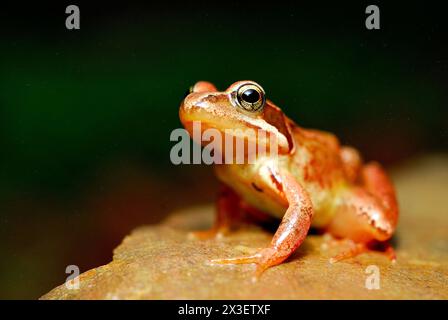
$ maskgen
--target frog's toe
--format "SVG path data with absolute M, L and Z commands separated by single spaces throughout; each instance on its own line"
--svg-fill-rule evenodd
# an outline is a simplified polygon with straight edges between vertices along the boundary
M 223 259 L 212 259 L 210 262 L 213 264 L 246 264 L 257 263 L 257 268 L 253 277 L 252 278 L 252 282 L 255 282 L 260 278 L 261 274 L 269 267 L 262 264 L 260 264 L 261 255 L 262 254 L 258 253 L 256 254 L 244 257 L 225 258 Z
M 212 259 L 210 262 L 213 264 L 244 264 L 257 263 L 261 256 L 259 253 L 253 255 L 244 257 L 225 258 L 221 259 Z
M 356 243 L 348 239 L 349 243 L 349 247 L 345 249 L 341 252 L 328 261 L 332 264 L 344 260 L 357 257 L 358 255 L 371 252 L 380 253 L 387 257 L 392 263 L 396 263 L 396 254 L 392 246 L 388 243 L 379 243 L 380 247 L 382 246 L 382 248 L 371 247 L 367 244 L 363 243 Z
M 333 257 L 328 260 L 331 264 L 344 260 L 356 257 L 357 256 L 368 251 L 368 250 L 365 244 L 361 243 L 357 243 L 350 241 L 349 243 L 350 245 L 348 249 L 345 249 L 340 253 Z
M 270 248 L 265 248 L 267 249 L 262 249 L 253 255 L 245 256 L 230 258 L 218 259 L 214 259 L 210 261 L 213 264 L 249 264 L 254 263 L 258 265 L 256 269 L 255 274 L 252 280 L 254 281 L 258 280 L 262 273 L 267 269 L 272 266 L 279 264 L 281 261 L 276 255 L 275 251 Z

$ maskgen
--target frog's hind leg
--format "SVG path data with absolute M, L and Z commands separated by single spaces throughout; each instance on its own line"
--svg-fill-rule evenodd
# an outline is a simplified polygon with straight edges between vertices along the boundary
M 361 183 L 341 192 L 339 200 L 335 206 L 335 215 L 327 229 L 328 232 L 337 237 L 351 240 L 352 242 L 347 250 L 331 259 L 332 263 L 338 261 L 356 256 L 364 252 L 377 248 L 379 243 L 384 247 L 384 251 L 391 260 L 395 259 L 395 254 L 392 247 L 385 242 L 391 237 L 395 229 L 398 217 L 398 207 L 394 187 L 386 174 L 379 164 L 371 163 L 362 168 L 360 176 Z
M 242 219 L 242 214 L 240 206 L 240 198 L 233 190 L 226 186 L 222 185 L 219 192 L 216 203 L 216 214 L 215 221 L 211 229 L 190 232 L 190 236 L 194 238 L 201 239 L 208 239 L 225 235 L 229 232 L 232 227 Z
M 372 162 L 363 167 L 361 177 L 363 186 L 365 187 L 367 191 L 374 195 L 384 208 L 384 219 L 390 223 L 392 230 L 388 231 L 393 232 L 396 226 L 398 219 L 398 204 L 394 186 L 382 167 L 378 163 Z

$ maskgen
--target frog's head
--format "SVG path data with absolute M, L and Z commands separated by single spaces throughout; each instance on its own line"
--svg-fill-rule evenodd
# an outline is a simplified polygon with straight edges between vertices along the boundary
M 223 135 L 231 130 L 233 135 L 237 138 L 255 141 L 258 145 L 263 144 L 269 149 L 269 139 L 276 138 L 279 154 L 292 153 L 294 150 L 294 144 L 291 132 L 291 122 L 276 105 L 267 99 L 265 92 L 260 85 L 252 81 L 240 81 L 233 84 L 225 91 L 219 92 L 214 85 L 208 82 L 201 81 L 191 87 L 180 107 L 180 118 L 182 123 L 192 137 L 192 122 L 200 122 L 202 131 L 211 128 L 218 129 Z

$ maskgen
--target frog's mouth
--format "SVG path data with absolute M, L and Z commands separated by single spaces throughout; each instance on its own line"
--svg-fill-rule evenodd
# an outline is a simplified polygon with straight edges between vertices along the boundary
M 279 141 L 279 135 L 275 134 L 270 134 L 258 127 L 251 128 L 237 129 L 223 126 L 221 127 L 206 121 L 195 120 L 193 121 L 187 121 L 183 122 L 185 128 L 194 142 L 205 147 L 211 147 L 222 155 L 230 154 L 235 158 L 237 157 L 247 160 L 249 155 L 257 154 L 257 156 L 272 155 L 282 153 L 281 143 L 285 143 L 286 141 Z M 232 149 L 232 151 L 227 150 Z

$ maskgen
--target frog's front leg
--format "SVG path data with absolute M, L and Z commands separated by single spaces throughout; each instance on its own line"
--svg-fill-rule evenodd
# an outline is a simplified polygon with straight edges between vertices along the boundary
M 194 231 L 190 233 L 191 236 L 198 239 L 208 239 L 221 236 L 227 234 L 230 230 L 232 226 L 242 219 L 241 215 L 240 200 L 239 196 L 230 188 L 224 185 L 222 185 L 218 194 L 216 205 L 216 210 L 217 210 L 214 224 L 211 229 L 207 230 Z
M 310 227 L 313 214 L 313 207 L 309 196 L 305 189 L 299 184 L 291 174 L 285 172 L 272 175 L 289 205 L 280 225 L 273 238 L 269 247 L 261 250 L 250 256 L 212 260 L 213 263 L 222 264 L 236 264 L 257 263 L 256 278 L 260 276 L 263 271 L 272 266 L 279 264 L 289 257 L 301 244 L 304 240 Z

